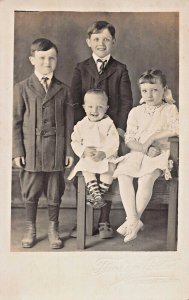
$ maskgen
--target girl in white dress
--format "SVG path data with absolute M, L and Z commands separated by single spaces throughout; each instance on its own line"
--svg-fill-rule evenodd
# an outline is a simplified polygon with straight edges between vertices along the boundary
M 178 135 L 178 111 L 173 102 L 171 91 L 167 87 L 165 75 L 159 70 L 148 70 L 139 77 L 139 85 L 142 97 L 140 103 L 142 104 L 132 109 L 128 117 L 127 126 L 127 130 L 125 136 L 125 143 L 130 149 L 130 153 L 126 154 L 123 159 L 118 165 L 113 177 L 118 178 L 121 198 L 127 216 L 126 221 L 116 231 L 124 236 L 124 243 L 136 239 L 138 231 L 143 228 L 143 224 L 140 218 L 151 198 L 154 182 L 160 175 L 164 175 L 166 180 L 171 179 L 169 158 L 170 152 L 170 144 L 167 138 Z M 138 188 L 135 196 L 133 184 L 133 178 L 138 178 Z
M 78 171 L 82 171 L 90 197 L 89 205 L 90 203 L 94 208 L 101 207 L 107 204 L 103 199 L 104 192 L 107 192 L 113 180 L 113 175 L 116 165 L 115 166 L 119 143 L 119 135 L 115 126 L 111 118 L 105 114 L 108 108 L 108 98 L 104 90 L 94 89 L 89 91 L 85 94 L 83 107 L 85 111 L 86 116 L 74 126 L 74 131 L 71 136 L 71 145 L 75 153 L 80 159 L 67 179 L 72 179 Z M 98 183 L 96 174 L 100 174 L 100 180 Z

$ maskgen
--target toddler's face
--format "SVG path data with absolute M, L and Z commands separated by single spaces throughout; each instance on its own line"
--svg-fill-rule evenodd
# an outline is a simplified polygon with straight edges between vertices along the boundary
M 87 94 L 85 97 L 85 103 L 83 106 L 83 107 L 88 118 L 91 122 L 96 122 L 102 120 L 108 108 L 107 103 L 103 96 L 104 95 L 91 94 Z
M 53 48 L 50 49 L 46 51 L 35 51 L 34 56 L 30 56 L 30 61 L 35 68 L 39 73 L 43 75 L 47 75 L 55 70 L 57 62 L 57 53 L 55 49 Z
M 161 83 L 153 83 L 155 84 L 147 83 L 142 83 L 144 84 L 140 84 L 140 88 L 142 97 L 145 103 L 146 102 L 148 105 L 153 106 L 157 106 L 161 104 L 163 99 L 164 92 L 164 88 Z
M 86 41 L 88 45 L 91 49 L 93 53 L 95 53 L 98 57 L 102 58 L 110 54 L 113 46 L 115 42 L 115 39 L 113 39 L 108 29 L 106 28 L 107 29 L 103 29 L 101 32 L 90 35 L 92 36 L 86 40 Z

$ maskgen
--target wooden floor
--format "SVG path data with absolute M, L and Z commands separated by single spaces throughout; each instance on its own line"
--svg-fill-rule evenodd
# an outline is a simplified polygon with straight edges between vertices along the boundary
M 87 236 L 86 249 L 81 251 L 159 251 L 166 251 L 166 240 L 167 218 L 167 210 L 146 210 L 142 219 L 145 225 L 144 231 L 139 233 L 137 239 L 126 244 L 123 241 L 123 237 L 115 232 L 114 238 L 104 240 L 100 239 L 98 233 L 92 236 Z M 37 243 L 33 248 L 27 249 L 23 249 L 21 246 L 21 240 L 23 236 L 25 212 L 24 208 L 13 208 L 12 211 L 11 234 L 11 251 L 18 252 L 56 252 L 77 251 L 76 238 L 71 237 L 72 228 L 76 222 L 76 209 L 61 209 L 60 214 L 60 237 L 63 239 L 64 247 L 58 250 L 53 250 L 49 248 L 47 235 L 48 219 L 48 211 L 44 208 L 38 208 L 37 225 Z M 114 230 L 124 221 L 125 216 L 122 209 L 116 209 L 111 211 L 111 223 Z M 95 225 L 98 221 L 99 211 L 95 209 Z

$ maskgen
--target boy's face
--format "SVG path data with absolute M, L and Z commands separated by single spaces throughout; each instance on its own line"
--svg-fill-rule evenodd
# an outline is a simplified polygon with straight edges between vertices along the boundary
M 83 106 L 83 107 L 88 118 L 91 122 L 96 122 L 101 120 L 102 118 L 103 120 L 104 115 L 108 109 L 107 102 L 103 95 L 93 94 L 87 94 L 84 99 L 85 103 Z
M 91 37 L 86 40 L 86 41 L 88 45 L 91 49 L 93 53 L 95 53 L 98 57 L 102 58 L 110 54 L 113 46 L 115 42 L 115 39 L 113 39 L 108 29 L 106 28 L 101 31 L 102 32 L 92 34 Z
M 53 48 L 50 49 L 46 51 L 36 51 L 34 52 L 34 56 L 31 56 L 29 57 L 30 61 L 34 67 L 39 73 L 43 75 L 47 75 L 55 70 L 57 62 L 57 53 L 55 49 Z

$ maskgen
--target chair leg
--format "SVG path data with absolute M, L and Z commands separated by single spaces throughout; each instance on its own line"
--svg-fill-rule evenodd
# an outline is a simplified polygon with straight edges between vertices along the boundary
M 176 245 L 177 227 L 177 200 L 178 194 L 177 196 L 178 190 L 178 183 L 177 179 L 172 179 L 169 183 L 169 195 L 168 214 L 168 218 L 167 237 L 167 250 L 171 251 L 175 251 L 176 249 Z
M 87 235 L 92 236 L 94 232 L 94 211 L 93 207 L 91 207 L 87 205 L 86 208 L 86 231 Z
M 80 249 L 85 249 L 86 227 L 86 203 L 85 199 L 86 197 L 85 184 L 83 176 L 78 176 L 78 183 L 77 202 L 77 248 Z

